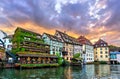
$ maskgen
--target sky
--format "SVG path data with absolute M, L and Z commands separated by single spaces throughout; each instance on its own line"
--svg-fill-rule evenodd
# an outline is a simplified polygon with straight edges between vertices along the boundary
M 77 38 L 81 35 L 83 35 L 90 39 L 92 43 L 96 42 L 100 38 L 113 45 L 120 46 L 120 22 L 120 9 L 119 11 L 120 5 L 120 1 L 116 0 L 0 0 L 0 30 L 2 30 L 8 34 L 13 34 L 15 29 L 18 27 L 22 27 L 22 28 L 30 30 L 41 34 L 44 32 L 52 34 L 56 33 L 55 32 L 55 30 L 59 30 L 63 32 L 66 31 L 66 33 L 72 36 Z

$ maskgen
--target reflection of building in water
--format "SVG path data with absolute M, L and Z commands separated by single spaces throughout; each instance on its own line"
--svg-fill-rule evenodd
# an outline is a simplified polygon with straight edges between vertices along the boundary
M 92 75 L 96 75 L 95 74 L 94 70 L 95 72 L 94 68 L 95 70 L 94 65 L 89 65 L 87 66 L 86 67 L 86 71 L 87 77 L 88 75 L 90 76 L 87 78 L 92 78 L 94 76 Z
M 99 77 L 110 75 L 110 65 L 95 65 L 95 75 L 97 76 L 101 76 Z
M 111 65 L 110 69 L 112 73 L 112 71 L 120 71 L 120 66 L 118 65 Z
M 65 77 L 64 75 L 65 79 L 73 79 L 72 76 L 72 70 L 70 66 L 66 68 L 65 67 L 64 73 Z

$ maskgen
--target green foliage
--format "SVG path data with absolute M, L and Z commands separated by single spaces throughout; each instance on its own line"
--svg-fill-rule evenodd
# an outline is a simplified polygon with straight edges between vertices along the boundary
M 25 50 L 25 48 L 21 48 L 21 52 L 24 52 Z
M 74 54 L 73 58 L 79 58 L 80 57 L 80 53 L 75 53 L 77 54 Z
M 105 61 L 94 61 L 94 64 L 107 64 L 107 62 Z
M 115 46 L 111 45 L 109 47 L 110 51 L 120 51 L 120 47 Z
M 100 64 L 107 64 L 107 62 L 105 61 L 99 61 Z
M 23 48 L 21 48 L 20 44 L 25 41 L 36 42 L 44 44 L 42 43 L 44 43 L 43 39 L 37 37 L 37 34 L 35 34 L 31 32 L 20 29 L 22 28 L 17 28 L 13 37 L 12 42 L 12 43 L 16 45 L 18 47 L 14 47 L 13 45 L 12 51 L 15 55 L 17 53 L 15 52 L 24 51 L 26 50 Z M 25 37 L 28 38 L 30 39 L 25 39 Z
M 57 64 L 20 64 L 21 67 L 50 67 L 59 66 L 59 64 L 55 63 Z
M 71 64 L 66 60 L 64 59 L 62 64 L 63 66 L 67 66 Z
M 59 53 L 56 53 L 56 55 L 58 58 L 58 64 L 61 65 L 62 65 L 63 61 L 63 60 Z

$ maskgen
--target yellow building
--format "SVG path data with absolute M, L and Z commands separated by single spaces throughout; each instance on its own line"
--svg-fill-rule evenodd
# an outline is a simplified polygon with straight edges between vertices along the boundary
M 108 62 L 109 60 L 109 48 L 107 43 L 101 39 L 99 39 L 94 45 L 94 60 L 97 61 L 104 61 Z

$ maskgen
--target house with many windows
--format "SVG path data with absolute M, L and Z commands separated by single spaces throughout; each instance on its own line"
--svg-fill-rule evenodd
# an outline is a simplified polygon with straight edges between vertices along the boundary
M 110 52 L 110 63 L 112 64 L 116 64 L 120 63 L 120 52 L 116 51 L 112 52 Z
M 3 38 L 4 40 L 5 51 L 11 51 L 12 49 L 12 39 L 13 35 L 9 35 Z
M 65 33 L 64 33 L 60 31 L 56 30 L 55 36 L 61 39 L 63 43 L 63 50 L 62 55 L 63 53 L 63 58 L 69 61 L 70 62 L 73 57 L 73 56 L 75 53 L 79 53 L 82 54 L 81 50 L 82 52 L 81 48 L 82 48 L 80 43 L 74 38 Z
M 82 44 L 83 55 L 82 56 L 84 64 L 85 63 L 89 63 L 94 62 L 94 48 L 92 44 L 88 39 L 83 36 L 81 36 L 76 40 L 80 41 L 78 42 Z
M 50 55 L 50 45 L 44 43 L 44 40 L 43 40 L 41 35 L 37 33 L 31 31 L 18 27 L 15 31 L 14 35 L 13 36 L 12 42 L 13 46 L 12 49 L 12 53 L 16 54 L 18 57 L 18 61 L 22 64 L 41 64 L 45 63 L 43 64 L 53 63 L 57 63 L 57 57 L 54 55 Z
M 63 43 L 61 39 L 53 35 L 47 34 L 48 33 L 43 33 L 42 37 L 44 41 L 46 44 L 50 45 L 50 54 L 54 55 L 52 54 L 56 55 L 56 53 L 58 53 L 62 56 Z
M 109 62 L 109 50 L 108 43 L 106 42 L 101 39 L 99 39 L 94 45 L 94 57 L 95 61 L 104 61 Z

